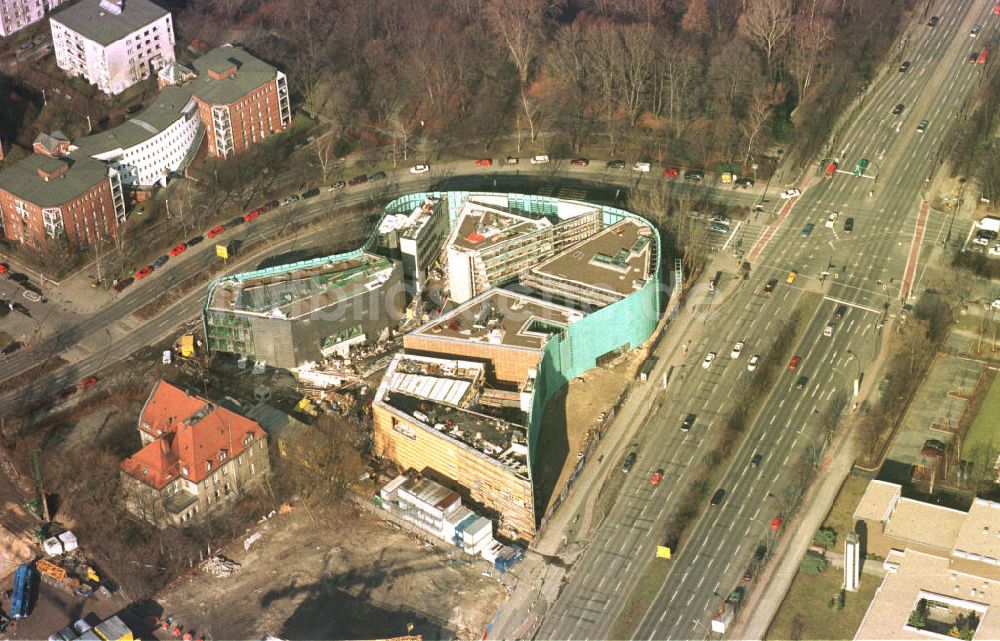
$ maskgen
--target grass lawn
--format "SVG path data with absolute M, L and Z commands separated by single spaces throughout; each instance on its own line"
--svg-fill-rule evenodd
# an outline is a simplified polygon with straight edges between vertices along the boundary
M 826 518 L 823 523 L 823 527 L 833 528 L 837 533 L 837 551 L 842 551 L 843 542 L 847 534 L 853 530 L 853 514 L 868 484 L 867 480 L 852 476 L 848 476 L 841 488 L 839 493 Z
M 981 406 L 977 415 L 973 421 L 962 445 L 963 449 L 962 454 L 963 458 L 967 457 L 978 449 L 995 452 L 1000 450 L 1000 430 L 995 429 L 996 420 L 1000 413 L 1000 376 L 993 381 Z
M 817 575 L 797 573 L 792 585 L 766 635 L 766 639 L 820 639 L 837 640 L 852 639 L 865 614 L 876 591 L 882 578 L 871 575 L 863 575 L 858 593 L 847 593 L 843 611 L 828 605 L 830 600 L 838 594 L 843 581 L 843 569 L 830 566 L 825 572 Z

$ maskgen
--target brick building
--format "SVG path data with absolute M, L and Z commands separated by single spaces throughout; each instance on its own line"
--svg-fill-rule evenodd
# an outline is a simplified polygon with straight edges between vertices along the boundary
M 157 77 L 161 87 L 167 84 L 183 84 L 191 90 L 207 132 L 209 154 L 215 157 L 223 157 L 244 151 L 253 144 L 287 128 L 292 123 L 287 82 L 285 74 L 240 48 L 227 44 L 210 51 L 193 62 L 193 71 L 175 63 L 166 68 Z
M 110 239 L 116 235 L 118 226 L 125 222 L 125 204 L 119 172 L 101 162 L 85 156 L 71 158 L 63 155 L 67 141 L 56 132 L 50 136 L 43 134 L 35 141 L 34 154 L 18 162 L 0 174 L 0 221 L 5 238 L 38 250 L 44 249 L 49 239 L 64 237 L 71 248 L 88 247 L 99 238 Z
M 155 385 L 140 414 L 138 426 L 143 446 L 137 453 L 121 462 L 121 468 L 125 505 L 129 512 L 160 527 L 188 524 L 223 509 L 270 473 L 266 433 L 259 424 L 226 408 L 186 392 L 162 380 Z

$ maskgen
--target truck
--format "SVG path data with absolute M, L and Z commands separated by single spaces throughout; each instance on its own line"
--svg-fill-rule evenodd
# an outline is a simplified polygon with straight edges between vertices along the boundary
M 13 588 L 11 593 L 10 612 L 10 616 L 14 619 L 19 619 L 26 618 L 29 613 L 30 601 L 32 593 L 34 574 L 32 567 L 27 564 L 20 564 L 17 569 L 14 576 Z
M 976 223 L 977 230 L 983 230 L 992 232 L 1000 235 L 1000 218 L 989 216 L 985 216 Z
M 825 179 L 832 179 L 838 167 L 838 163 L 836 161 L 832 161 L 825 169 Z
M 869 160 L 864 158 L 860 158 L 857 162 L 854 168 L 853 174 L 856 178 L 862 176 L 864 172 L 867 168 L 869 164 Z

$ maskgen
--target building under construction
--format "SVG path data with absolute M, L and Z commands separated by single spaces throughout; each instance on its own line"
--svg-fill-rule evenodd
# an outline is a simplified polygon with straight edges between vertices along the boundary
M 282 368 L 293 368 L 305 362 L 317 361 L 335 354 L 345 355 L 351 346 L 376 340 L 387 330 L 395 328 L 402 316 L 405 303 L 400 264 L 383 256 L 357 251 L 346 254 L 321 258 L 224 277 L 211 283 L 204 311 L 205 334 L 209 352 L 227 352 Z

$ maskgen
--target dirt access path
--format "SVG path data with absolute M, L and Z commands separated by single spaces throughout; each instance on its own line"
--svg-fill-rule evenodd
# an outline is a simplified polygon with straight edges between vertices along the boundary
M 242 540 L 221 552 L 243 566 L 229 578 L 215 578 L 197 569 L 179 579 L 155 599 L 187 631 L 213 639 L 249 639 L 272 635 L 287 639 L 330 639 L 385 638 L 406 635 L 408 622 L 426 639 L 478 639 L 507 592 L 495 580 L 481 575 L 485 561 L 466 562 L 471 559 L 455 550 L 450 561 L 446 552 L 429 548 L 416 537 L 347 503 L 308 511 L 300 507 L 289 513 L 276 515 L 248 530 L 247 537 L 260 531 L 261 537 L 245 552 Z

